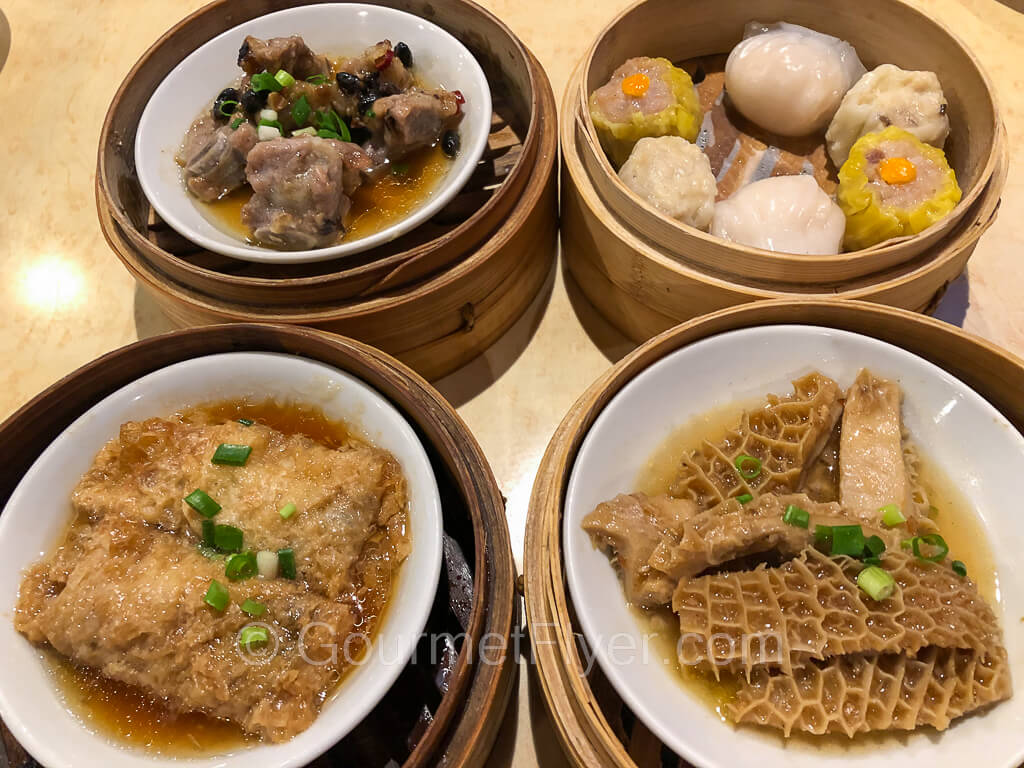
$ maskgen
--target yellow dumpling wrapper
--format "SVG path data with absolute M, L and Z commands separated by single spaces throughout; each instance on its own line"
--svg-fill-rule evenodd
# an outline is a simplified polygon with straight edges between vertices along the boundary
M 639 140 L 646 137 L 679 136 L 692 142 L 697 138 L 703 116 L 698 97 L 690 75 L 664 58 L 648 59 L 630 59 L 617 69 L 608 84 L 592 93 L 589 102 L 589 110 L 603 148 L 616 168 L 624 163 Z M 668 86 L 671 103 L 656 112 L 646 113 L 640 109 L 632 110 L 627 119 L 617 121 L 609 117 L 600 105 L 599 91 L 606 88 L 621 92 L 621 84 L 624 79 L 638 71 L 649 70 L 653 64 L 658 65 L 658 73 L 649 75 L 653 81 L 656 77 Z M 630 66 L 637 62 L 646 62 L 645 67 Z
M 846 217 L 844 244 L 845 250 L 856 250 L 869 247 L 892 238 L 917 234 L 948 215 L 961 199 L 961 190 L 942 150 L 924 143 L 908 132 L 896 126 L 890 126 L 879 132 L 865 134 L 855 142 L 838 175 L 837 202 Z M 886 183 L 876 171 L 879 161 L 871 156 L 895 145 L 911 151 L 885 155 L 887 157 L 914 155 L 916 178 L 906 183 L 908 190 L 902 197 L 914 198 L 914 193 L 924 190 L 922 197 L 899 204 L 884 200 L 880 191 Z

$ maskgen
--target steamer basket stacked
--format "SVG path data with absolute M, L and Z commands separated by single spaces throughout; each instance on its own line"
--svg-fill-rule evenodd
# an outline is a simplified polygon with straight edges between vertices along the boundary
M 641 686 L 662 675 L 668 689 L 685 691 L 697 709 L 713 710 L 728 701 L 675 680 L 676 672 L 660 667 L 658 652 L 640 664 L 629 664 L 632 636 L 594 636 L 584 628 L 594 606 L 571 588 L 570 545 L 564 526 L 576 471 L 584 460 L 602 467 L 605 457 L 644 453 L 641 442 L 614 443 L 615 449 L 587 451 L 586 439 L 620 393 L 674 355 L 732 332 L 797 324 L 851 332 L 885 342 L 917 355 L 961 380 L 999 410 L 1016 430 L 1024 427 L 1024 408 L 1016 393 L 1024 380 L 1024 361 L 945 323 L 902 310 L 865 302 L 810 299 L 799 302 L 776 300 L 733 307 L 684 323 L 648 341 L 593 383 L 569 411 L 549 443 L 532 492 L 525 547 L 525 600 L 540 686 L 571 764 L 645 768 L 690 764 L 676 756 L 645 717 L 667 705 L 659 690 L 648 688 L 631 702 L 604 665 L 595 663 L 599 647 L 625 649 L 623 665 Z M 730 596 L 763 594 L 766 569 L 714 572 L 688 581 L 674 604 L 684 611 L 679 638 L 698 639 L 713 623 L 717 629 L 752 617 L 729 600 Z M 899 762 L 902 736 L 868 742 L 856 750 L 843 738 L 826 744 L 802 742 L 791 746 L 770 740 L 757 742 L 765 766 L 851 761 L 857 764 L 908 764 L 925 753 L 908 754 Z M 706 496 L 707 484 L 699 481 L 736 454 L 759 447 L 740 443 L 727 431 L 720 451 L 718 443 L 678 472 L 681 483 L 670 492 L 684 501 Z M 818 563 L 830 575 L 812 587 L 805 580 L 812 569 L 808 560 L 789 561 L 780 585 L 806 595 L 817 610 L 823 593 L 846 581 L 847 558 Z M 679 738 L 700 752 L 702 739 L 737 751 L 750 731 L 714 721 L 714 732 L 687 719 L 692 713 L 666 707 Z M 789 707 L 791 719 L 775 718 L 765 680 L 754 667 L 751 686 L 737 702 L 736 717 L 753 713 L 752 721 L 800 730 L 801 707 Z M 796 394 L 778 400 L 770 411 L 784 410 L 782 424 L 792 427 L 818 398 L 813 373 L 796 382 Z M 900 549 L 889 562 L 908 602 L 934 587 L 920 578 L 940 577 L 942 572 L 908 571 L 908 554 Z M 919 721 L 944 729 L 960 704 L 951 684 L 946 691 L 932 691 Z M 968 642 L 981 647 L 992 624 L 992 612 L 978 606 L 956 618 Z M 888 687 L 884 695 L 871 694 L 873 727 L 890 727 L 902 711 Z M 829 690 L 836 712 L 850 712 L 837 704 L 841 697 L 855 698 L 859 692 L 852 686 Z M 646 398 L 643 406 L 663 422 L 671 423 L 670 408 Z M 792 434 L 785 455 L 773 443 L 769 454 L 793 460 L 803 448 Z M 933 648 L 917 658 L 923 665 L 948 663 L 948 654 Z M 757 492 L 767 491 L 783 476 L 769 471 L 758 476 Z M 850 625 L 846 629 L 861 642 L 878 642 L 866 628 Z M 806 677 L 793 695 L 819 692 L 818 681 Z M 896 678 L 907 673 L 905 657 L 897 656 L 889 674 Z M 935 633 L 937 628 L 923 612 L 914 630 Z M 949 734 L 928 734 L 936 750 L 950 745 Z M 945 595 L 929 605 L 947 610 L 954 602 Z M 972 672 L 961 669 L 943 680 L 968 679 Z M 1003 616 L 1004 628 L 1017 623 L 1017 610 Z M 613 599 L 595 584 L 593 593 L 599 601 Z M 749 764 L 737 756 L 714 765 Z M 857 588 L 840 590 L 856 599 Z M 816 676 L 821 668 L 812 664 L 807 669 Z M 682 643 L 680 657 L 693 649 Z M 959 748 L 973 749 L 968 737 Z M 708 370 L 714 370 L 714 357 L 708 356 Z M 731 662 L 716 652 L 715 662 Z M 1003 582 L 1004 595 L 1015 588 Z
M 644 0 L 619 15 L 600 35 L 572 77 L 565 96 L 561 134 L 564 167 L 562 197 L 563 245 L 568 266 L 587 297 L 618 327 L 638 342 L 698 314 L 757 299 L 824 296 L 870 300 L 916 311 L 929 311 L 965 266 L 982 233 L 994 221 L 1007 169 L 1006 140 L 991 84 L 972 54 L 949 30 L 899 0 L 869 0 L 855 5 L 807 0 L 761 0 L 757 2 L 694 0 L 683 13 L 669 0 Z M 588 98 L 624 60 L 636 56 L 663 57 L 677 63 L 728 52 L 739 40 L 749 21 L 790 21 L 851 42 L 868 68 L 884 63 L 937 73 L 947 98 L 950 135 L 945 148 L 964 195 L 953 213 L 920 234 L 888 241 L 872 248 L 826 256 L 789 255 L 731 243 L 678 223 L 645 204 L 621 182 L 601 147 L 588 107 Z
M 443 505 L 444 563 L 436 597 L 416 654 L 375 709 L 347 736 L 314 764 L 318 766 L 423 766 L 446 765 L 475 768 L 483 764 L 496 737 L 515 681 L 515 663 L 507 648 L 517 618 L 514 567 L 500 492 L 479 446 L 449 404 L 421 378 L 383 353 L 358 343 L 310 329 L 251 324 L 183 330 L 141 341 L 110 353 L 72 373 L 43 392 L 0 425 L 0 456 L 8 470 L 0 483 L 1 509 L 26 471 L 53 439 L 80 415 L 115 390 L 161 368 L 197 358 L 229 352 L 265 352 L 291 355 L 322 363 L 360 379 L 390 401 L 414 427 L 427 452 L 439 485 Z M 25 768 L 39 765 L 26 755 L 10 732 L 0 723 L 0 765 Z M 476 652 L 485 637 L 492 650 Z
M 178 235 L 154 214 L 137 181 L 133 156 L 136 126 L 151 92 L 185 55 L 224 30 L 266 13 L 304 4 L 301 0 L 273 0 L 269 2 L 216 0 L 171 29 L 142 57 L 123 82 L 106 116 L 98 149 L 97 198 L 100 225 L 109 244 L 139 284 L 177 326 L 231 322 L 268 321 L 308 325 L 354 337 L 391 353 L 430 379 L 440 377 L 480 353 L 520 316 L 546 280 L 554 255 L 557 214 L 554 163 L 557 152 L 555 105 L 548 80 L 536 59 L 501 22 L 485 10 L 465 0 L 386 0 L 378 3 L 427 18 L 462 40 L 482 65 L 491 86 L 494 112 L 488 146 L 473 176 L 455 200 L 430 221 L 385 246 L 339 260 L 292 266 L 240 262 L 202 249 Z

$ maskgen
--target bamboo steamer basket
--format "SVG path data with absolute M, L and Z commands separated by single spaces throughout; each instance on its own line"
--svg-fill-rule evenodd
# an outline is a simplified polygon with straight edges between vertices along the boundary
M 624 11 L 604 29 L 586 55 L 568 86 L 563 111 L 562 145 L 570 171 L 563 184 L 600 202 L 600 214 L 641 237 L 650 247 L 696 270 L 754 287 L 787 285 L 800 292 L 825 293 L 851 282 L 870 281 L 900 266 L 917 262 L 944 245 L 990 187 L 1006 152 L 1006 139 L 992 85 L 972 53 L 946 28 L 899 0 L 873 0 L 855 4 L 809 0 L 766 0 L 752 5 L 742 0 L 694 0 L 683 11 L 669 0 L 645 0 Z M 830 256 L 808 256 L 777 253 L 726 242 L 675 221 L 654 210 L 622 184 L 600 146 L 587 104 L 590 92 L 605 82 L 622 61 L 636 55 L 663 56 L 677 62 L 728 52 L 740 38 L 744 24 L 751 20 L 785 20 L 817 29 L 851 41 L 868 67 L 884 63 L 937 72 L 948 101 L 951 132 L 945 148 L 965 195 L 952 214 L 917 236 L 895 239 L 869 249 Z M 779 137 L 758 136 L 778 145 L 810 158 L 817 175 L 835 174 L 817 139 L 784 140 Z
M 570 271 L 584 294 L 607 319 L 638 343 L 693 317 L 741 303 L 767 299 L 788 298 L 795 301 L 824 298 L 868 300 L 919 312 L 931 311 L 945 292 L 946 286 L 963 271 L 981 236 L 995 220 L 1008 169 L 1008 150 L 1003 126 L 999 128 L 994 172 L 970 208 L 940 242 L 913 259 L 880 272 L 839 279 L 822 277 L 817 284 L 786 280 L 784 270 L 775 281 L 706 268 L 687 260 L 685 255 L 663 249 L 612 211 L 602 200 L 584 164 L 576 140 L 576 124 L 567 120 L 561 125 L 563 179 L 561 220 L 563 253 Z M 565 109 L 570 110 L 581 69 L 577 71 L 566 93 Z
M 565 752 L 572 764 L 584 768 L 597 765 L 621 768 L 657 768 L 688 765 L 679 758 L 663 756 L 663 744 L 630 712 L 597 667 L 587 674 L 578 646 L 582 634 L 564 576 L 561 537 L 564 494 L 581 441 L 605 405 L 635 376 L 670 353 L 715 334 L 754 326 L 798 323 L 841 329 L 881 339 L 924 357 L 964 381 L 1000 410 L 1017 429 L 1024 431 L 1024 401 L 1019 397 L 1024 385 L 1024 361 L 992 344 L 940 321 L 903 310 L 865 302 L 809 299 L 762 301 L 726 309 L 680 325 L 646 342 L 595 381 L 571 408 L 552 437 L 538 471 L 531 497 L 525 544 L 525 601 L 540 686 Z
M 441 765 L 475 768 L 483 765 L 493 744 L 516 681 L 516 666 L 510 643 L 511 633 L 518 631 L 519 613 L 515 595 L 515 572 L 502 497 L 482 451 L 464 423 L 441 395 L 412 371 L 381 352 L 357 342 L 310 329 L 270 325 L 240 324 L 171 332 L 118 349 L 81 368 L 41 393 L 0 425 L 0 458 L 7 469 L 0 480 L 0 509 L 4 505 L 26 470 L 62 430 L 84 411 L 115 390 L 155 370 L 188 359 L 225 352 L 264 351 L 303 356 L 354 375 L 388 398 L 415 427 L 429 454 L 443 499 L 444 535 L 444 571 L 425 633 L 464 638 L 436 660 L 424 653 L 410 663 L 387 695 L 362 723 L 314 765 L 318 768 L 347 765 L 423 767 Z M 0 765 L 12 768 L 38 768 L 0 723 Z
M 263 265 L 234 260 L 199 248 L 172 230 L 155 215 L 141 191 L 134 169 L 134 137 L 138 119 L 152 90 L 186 54 L 226 29 L 266 13 L 301 4 L 306 0 L 216 0 L 173 27 L 145 53 L 126 78 L 112 101 L 100 136 L 96 187 L 98 215 L 106 240 L 143 289 L 178 326 L 255 321 L 310 325 L 357 338 L 392 353 L 432 379 L 439 377 L 480 353 L 523 312 L 545 281 L 553 262 L 557 230 L 556 109 L 549 82 L 538 62 L 498 19 L 469 0 L 376 0 L 379 4 L 421 15 L 458 36 L 480 61 L 491 85 L 494 112 L 488 146 L 476 172 L 454 201 L 434 218 L 407 235 L 371 251 L 336 260 L 306 265 Z

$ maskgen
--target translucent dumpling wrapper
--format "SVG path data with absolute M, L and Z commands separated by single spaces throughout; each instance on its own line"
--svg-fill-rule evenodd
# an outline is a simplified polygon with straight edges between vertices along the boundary
M 942 149 L 950 131 L 946 99 L 937 76 L 930 71 L 908 71 L 890 64 L 884 64 L 862 76 L 846 94 L 834 116 L 826 134 L 828 153 L 837 168 L 843 165 L 854 142 L 867 133 L 879 132 L 892 125 L 902 128 L 924 142 Z
M 663 136 L 655 138 L 645 137 L 637 142 L 628 158 L 619 171 L 619 175 L 625 185 L 651 205 L 668 216 L 691 226 L 706 231 L 712 219 L 717 191 L 716 181 L 707 157 L 697 146 L 678 136 Z
M 783 136 L 804 136 L 823 130 L 829 123 L 846 93 L 866 71 L 852 45 L 840 39 L 803 27 L 783 22 L 768 24 L 753 21 L 745 27 L 744 39 L 731 52 L 726 63 L 725 76 L 726 90 L 733 104 L 745 117 L 764 129 Z
M 947 216 L 961 199 L 961 190 L 942 150 L 924 143 L 908 132 L 896 126 L 890 126 L 882 131 L 864 135 L 854 143 L 847 160 L 840 169 L 837 201 L 846 217 L 845 247 L 849 250 L 866 248 L 892 238 L 917 234 Z
M 627 60 L 613 74 L 610 80 L 592 93 L 589 102 L 590 114 L 604 150 L 617 168 L 625 162 L 637 141 L 645 137 L 678 136 L 690 141 L 696 140 L 703 116 L 696 90 L 688 73 L 663 58 L 638 57 Z
M 778 252 L 809 255 L 826 255 L 838 253 L 843 239 L 845 223 L 843 213 L 810 175 L 770 177 L 745 186 L 731 197 L 716 204 L 711 226 L 711 234 L 724 239 L 750 246 Z

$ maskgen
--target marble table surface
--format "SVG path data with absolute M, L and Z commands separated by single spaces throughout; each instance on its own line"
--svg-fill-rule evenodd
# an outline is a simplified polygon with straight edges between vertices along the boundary
M 118 346 L 170 329 L 171 325 L 137 289 L 100 235 L 93 199 L 95 157 L 101 122 L 116 87 L 140 54 L 166 29 L 202 4 L 204 0 L 0 0 L 0 102 L 7 107 L 0 123 L 0 407 L 0 419 L 71 370 Z M 530 489 L 540 457 L 559 420 L 590 382 L 633 347 L 588 305 L 560 264 L 526 314 L 484 355 L 436 384 L 475 432 L 508 499 L 508 520 L 515 555 L 520 565 Z M 939 316 L 1024 356 L 1024 203 L 1024 71 L 1019 59 L 1024 49 L 1023 0 L 913 0 L 956 31 L 976 53 L 994 81 L 1009 135 L 1011 168 L 998 220 L 980 242 L 965 276 L 954 284 L 939 309 Z M 600 28 L 626 4 L 625 0 L 482 0 L 540 57 L 559 100 L 570 72 Z M 524 673 L 490 762 L 495 766 L 565 765 L 536 684 Z

